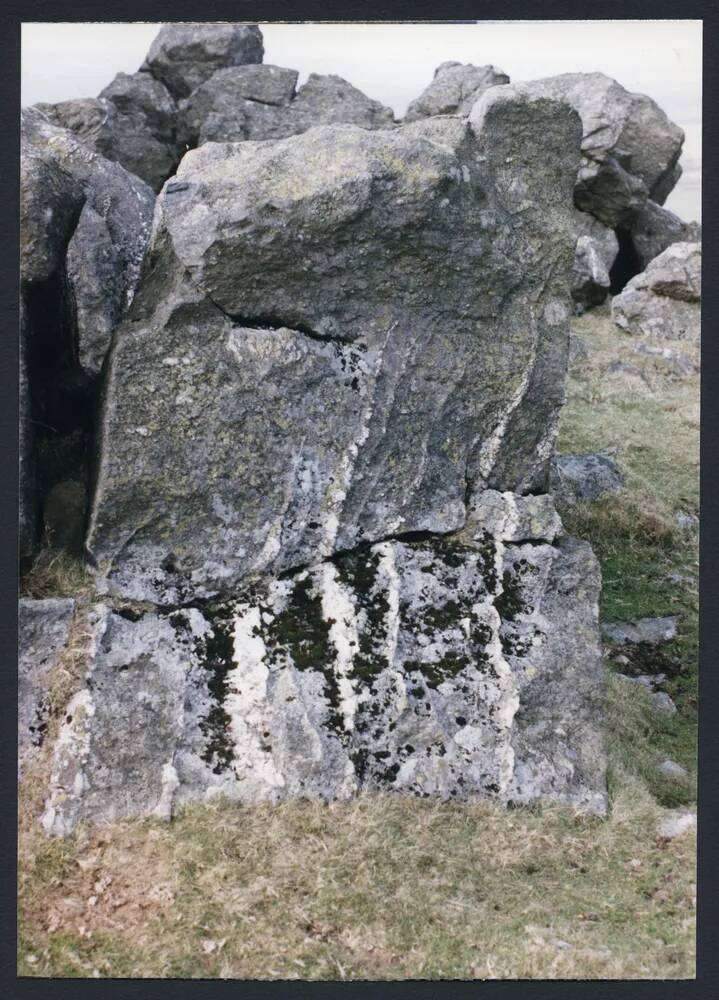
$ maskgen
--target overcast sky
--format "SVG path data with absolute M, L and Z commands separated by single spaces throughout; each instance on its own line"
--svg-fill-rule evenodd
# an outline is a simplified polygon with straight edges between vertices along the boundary
M 435 67 L 446 59 L 481 64 L 492 63 L 506 72 L 514 82 L 571 71 L 601 71 L 617 79 L 625 88 L 650 95 L 687 134 L 682 161 L 685 174 L 665 204 L 686 220 L 700 219 L 701 135 L 702 23 L 696 20 L 646 21 L 506 21 L 471 24 L 262 24 L 266 63 L 298 69 L 301 84 L 311 72 L 339 74 L 372 97 L 392 107 L 397 117 L 402 117 L 407 105 L 431 81 Z M 22 104 L 95 96 L 119 71 L 135 72 L 160 26 L 155 23 L 42 23 L 22 25 Z

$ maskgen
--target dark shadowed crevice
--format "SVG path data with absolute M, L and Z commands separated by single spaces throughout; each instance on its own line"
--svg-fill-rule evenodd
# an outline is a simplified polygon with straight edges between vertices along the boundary
M 252 329 L 275 331 L 282 329 L 288 329 L 302 334 L 310 339 L 324 343 L 333 343 L 345 346 L 352 346 L 360 350 L 366 350 L 365 345 L 339 335 L 333 335 L 321 333 L 304 324 L 286 320 L 280 317 L 265 312 L 259 316 L 242 316 L 229 313 L 212 298 L 209 294 L 205 293 L 214 306 L 234 325 Z
M 615 231 L 619 245 L 619 250 L 616 258 L 610 270 L 610 291 L 612 295 L 619 294 L 630 280 L 643 269 L 639 255 L 636 250 L 632 236 L 629 230 L 618 227 Z

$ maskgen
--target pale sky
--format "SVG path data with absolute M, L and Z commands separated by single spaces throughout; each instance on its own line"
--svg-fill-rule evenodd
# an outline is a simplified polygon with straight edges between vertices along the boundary
M 436 65 L 448 59 L 480 65 L 491 63 L 508 73 L 513 82 L 570 72 L 604 71 L 630 90 L 650 95 L 687 134 L 681 161 L 685 173 L 665 205 L 686 220 L 701 219 L 701 155 L 702 21 L 692 20 L 588 21 L 488 21 L 472 24 L 352 23 L 316 24 L 262 23 L 266 63 L 298 69 L 301 84 L 311 72 L 339 74 L 370 96 L 393 108 L 397 118 L 403 115 L 407 105 L 431 81 Z M 36 23 L 22 25 L 22 104 L 95 96 L 119 71 L 133 72 L 139 68 L 160 23 Z

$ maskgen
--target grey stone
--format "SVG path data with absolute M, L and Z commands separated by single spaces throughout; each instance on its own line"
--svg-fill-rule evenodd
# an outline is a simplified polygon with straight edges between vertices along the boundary
M 677 615 L 660 617 L 638 619 L 633 621 L 606 623 L 602 623 L 602 634 L 604 639 L 615 645 L 646 643 L 654 645 L 670 641 L 676 637 L 678 621 Z
M 580 115 L 583 124 L 582 159 L 574 195 L 577 207 L 592 214 L 607 226 L 614 228 L 627 223 L 635 210 L 649 198 L 665 198 L 678 178 L 677 165 L 685 135 L 648 96 L 628 92 L 616 81 L 601 73 L 569 73 L 536 81 L 529 85 L 538 92 L 568 101 Z
M 621 293 L 612 300 L 612 318 L 617 325 L 632 334 L 653 338 L 698 342 L 700 338 L 701 248 L 700 243 L 675 243 L 651 261 L 646 270 L 632 278 Z
M 676 762 L 667 759 L 663 761 L 657 766 L 657 770 L 665 777 L 672 779 L 685 779 L 688 775 L 687 770 Z
M 661 821 L 658 828 L 658 833 L 660 837 L 671 840 L 688 832 L 696 831 L 697 827 L 697 817 L 695 812 L 685 812 L 676 811 L 667 814 Z
M 109 344 L 110 334 L 132 299 L 149 237 L 155 198 L 152 190 L 138 177 L 90 149 L 71 132 L 53 125 L 38 108 L 28 108 L 22 112 L 23 142 L 29 147 L 40 151 L 73 177 L 84 193 L 86 199 L 76 228 L 68 246 L 66 264 L 67 277 L 76 306 L 79 352 L 87 371 L 96 374 Z
M 558 543 L 506 544 L 491 534 L 492 521 L 475 525 L 478 541 L 470 545 L 450 539 L 381 542 L 258 586 L 204 615 L 193 609 L 125 618 L 101 605 L 94 608 L 86 688 L 74 697 L 56 744 L 44 824 L 48 833 L 67 834 L 78 821 L 105 821 L 136 814 L 170 815 L 177 806 L 221 793 L 246 804 L 300 797 L 341 800 L 365 788 L 444 798 L 486 798 L 505 803 L 550 799 L 601 813 L 606 810 L 605 754 L 601 720 L 603 677 L 597 630 L 598 566 L 588 545 L 565 538 Z
M 699 527 L 699 519 L 696 515 L 679 512 L 676 516 L 676 522 L 679 527 L 683 529 L 695 529 Z
M 301 133 L 316 125 L 348 123 L 371 129 L 392 127 L 395 123 L 392 110 L 369 98 L 339 76 L 321 76 L 313 73 L 295 95 L 296 71 L 267 65 L 256 65 L 219 71 L 203 84 L 183 103 L 180 116 L 181 139 L 188 146 L 196 146 L 208 141 L 277 140 Z
M 686 223 L 673 213 L 648 198 L 635 211 L 628 227 L 641 269 L 645 270 L 651 261 L 674 243 L 685 242 L 701 242 L 700 227 L 695 223 Z
M 610 272 L 619 251 L 619 245 L 617 237 L 613 230 L 607 227 L 586 212 L 575 211 L 575 223 L 577 238 L 574 263 L 571 278 L 571 290 L 576 312 L 581 313 L 605 301 L 610 287 Z
M 681 377 L 687 377 L 697 373 L 698 367 L 690 357 L 673 349 L 640 341 L 634 348 L 637 353 L 656 358 L 670 372 Z
M 74 600 L 65 598 L 33 599 L 21 598 L 19 602 L 18 623 L 18 740 L 19 770 L 42 744 L 46 733 L 49 715 L 49 689 L 51 676 L 67 643 L 75 606 Z
M 619 491 L 624 483 L 624 477 L 613 460 L 605 455 L 590 453 L 556 455 L 552 458 L 550 470 L 550 487 L 559 506 L 567 507 L 582 501 L 594 501 L 607 494 Z
M 656 675 L 644 674 L 634 676 L 619 673 L 615 675 L 630 683 L 639 685 L 651 691 L 666 680 L 666 675 L 661 673 Z M 619 662 L 619 656 L 615 660 Z
M 511 80 L 505 73 L 491 65 L 479 66 L 449 61 L 443 63 L 436 68 L 433 79 L 421 95 L 409 104 L 404 121 L 409 122 L 436 115 L 469 115 L 473 105 L 486 90 L 494 86 L 508 84 Z
M 109 589 L 134 598 L 174 604 L 235 591 L 248 576 L 276 574 L 367 542 L 415 531 L 450 532 L 464 526 L 467 502 L 487 488 L 529 493 L 543 488 L 564 393 L 568 337 L 568 275 L 574 251 L 570 195 L 578 156 L 579 120 L 570 108 L 509 85 L 488 90 L 468 120 L 435 117 L 393 130 L 368 131 L 354 126 L 324 126 L 276 143 L 207 144 L 187 154 L 158 200 L 146 278 L 113 345 L 101 418 L 99 466 L 87 544 Z M 538 149 L 542 156 L 511 158 L 520 149 Z
M 262 33 L 256 25 L 232 23 L 183 22 L 164 25 L 152 43 L 142 69 L 164 84 L 175 99 L 186 97 L 214 73 L 218 70 L 228 67 L 262 62 L 264 51 Z

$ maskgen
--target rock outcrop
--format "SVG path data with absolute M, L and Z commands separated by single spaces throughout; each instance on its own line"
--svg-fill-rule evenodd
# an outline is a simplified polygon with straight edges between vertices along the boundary
M 619 251 L 619 243 L 614 231 L 604 225 L 587 213 L 575 211 L 574 215 L 577 238 L 574 263 L 571 276 L 571 291 L 576 313 L 581 313 L 604 302 L 610 289 L 611 281 L 610 273 Z
M 18 628 L 19 640 L 18 689 L 18 754 L 20 770 L 43 743 L 49 719 L 49 693 L 50 679 L 67 644 L 75 608 L 75 600 L 54 598 L 38 600 L 24 598 L 19 603 Z
M 113 349 L 105 392 L 97 483 L 87 545 L 114 593 L 171 604 L 230 592 L 249 575 L 281 572 L 365 543 L 410 531 L 450 532 L 463 527 L 468 499 L 488 487 L 521 492 L 543 488 L 564 390 L 569 319 L 567 275 L 574 251 L 570 197 L 580 123 L 570 108 L 508 88 L 493 88 L 474 110 L 472 120 L 431 119 L 390 131 L 368 131 L 351 126 L 327 126 L 275 143 L 208 144 L 188 154 L 159 199 L 145 280 Z M 552 149 L 551 184 L 544 176 L 542 150 Z M 507 162 L 522 142 L 523 162 Z
M 409 122 L 436 115 L 459 115 L 468 116 L 473 106 L 486 90 L 492 87 L 510 83 L 510 78 L 504 72 L 491 65 L 479 66 L 450 61 L 443 63 L 436 68 L 433 79 L 421 95 L 409 104 L 404 121 Z
M 612 300 L 612 318 L 617 325 L 631 333 L 646 337 L 699 342 L 700 337 L 701 259 L 701 243 L 675 243 L 653 260 L 645 271 L 635 277 L 628 283 L 623 292 Z
M 164 25 L 154 40 L 141 69 L 162 83 L 176 100 L 186 97 L 217 70 L 228 67 L 262 62 L 264 51 L 261 30 L 255 25 L 224 23 L 207 23 L 186 22 Z
M 369 98 L 339 76 L 312 74 L 296 94 L 297 71 L 264 64 L 223 69 L 217 72 L 195 90 L 182 104 L 179 117 L 179 135 L 184 146 L 191 148 L 208 141 L 222 142 L 231 141 L 280 139 L 304 132 L 315 125 L 345 123 L 372 129 L 392 127 L 395 123 L 392 110 Z
M 49 833 L 67 833 L 78 820 L 109 820 L 140 813 L 168 816 L 176 806 L 220 793 L 244 802 L 279 801 L 296 795 L 340 800 L 365 787 L 446 798 L 478 796 L 516 804 L 542 797 L 602 812 L 606 805 L 601 715 L 602 671 L 597 642 L 598 569 L 588 544 L 555 539 L 557 520 L 543 499 L 487 494 L 465 539 L 382 542 L 255 587 L 227 605 L 127 617 L 99 604 L 94 610 L 87 687 L 76 695 L 57 743 L 44 822 Z M 548 537 L 529 539 L 525 532 L 531 523 Z

